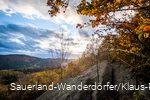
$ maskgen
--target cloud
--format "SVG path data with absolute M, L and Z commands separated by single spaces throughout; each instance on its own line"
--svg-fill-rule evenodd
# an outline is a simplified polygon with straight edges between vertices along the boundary
M 50 57 L 49 50 L 54 49 L 49 45 L 52 44 L 54 45 L 59 49 L 60 46 L 59 39 L 55 37 L 57 31 L 53 30 L 49 30 L 36 28 L 29 26 L 25 26 L 13 24 L 2 24 L 4 25 L 0 25 L 0 54 L 23 54 L 40 57 Z M 81 55 L 81 51 L 82 53 L 85 49 L 85 48 L 87 41 L 85 40 L 80 40 L 78 39 L 80 38 L 71 36 L 67 38 L 65 38 L 65 41 L 69 41 L 71 43 L 67 46 L 71 49 L 66 50 L 68 51 L 66 52 L 70 52 L 72 53 L 71 56 L 74 55 Z
M 61 28 L 65 31 L 69 30 L 68 29 L 66 25 L 62 25 Z
M 2 51 L 0 53 L 5 52 L 3 51 L 6 50 L 10 53 L 13 52 L 20 53 L 22 52 L 20 51 L 25 51 L 21 53 L 23 53 L 26 51 L 26 55 L 29 52 L 39 52 L 37 51 L 41 52 L 42 50 L 46 52 L 48 48 L 45 48 L 49 46 L 49 44 L 48 44 L 50 40 L 50 38 L 54 36 L 55 32 L 53 31 L 41 29 L 30 27 L 13 24 L 7 24 L 5 25 L 0 25 L 0 47 Z
M 6 13 L 6 15 L 12 16 L 10 15 L 15 14 L 17 14 L 18 13 L 22 15 L 24 17 L 30 19 L 38 18 L 47 19 L 46 17 L 49 17 L 45 15 L 48 9 L 46 6 L 46 0 L 37 0 L 39 1 L 35 0 L 37 1 L 33 0 L 1 0 L 0 3 L 1 7 L 0 5 L 0 10 L 1 10 Z M 43 10 L 40 10 L 41 9 Z
M 15 42 L 22 45 L 25 45 L 21 40 L 13 38 L 11 38 L 7 41 L 14 42 Z
M 10 35 L 11 37 L 20 38 L 26 39 L 35 38 L 40 38 L 38 37 L 42 38 L 46 38 L 53 35 L 54 33 L 54 31 L 47 30 L 43 29 L 40 29 L 28 26 L 24 26 L 13 24 L 8 24 L 4 25 L 0 25 L 0 33 L 4 35 L 5 34 L 6 35 Z
M 4 12 L 6 14 L 4 15 L 12 16 L 14 14 L 19 14 L 23 16 L 25 18 L 34 20 L 35 19 L 42 19 L 50 21 L 56 23 L 66 23 L 70 25 L 77 25 L 75 24 L 80 23 L 87 22 L 89 19 L 89 17 L 85 16 L 78 15 L 76 11 L 76 7 L 74 6 L 77 6 L 79 4 L 80 0 L 75 0 L 69 3 L 69 7 L 67 9 L 65 13 L 63 13 L 63 9 L 61 9 L 61 13 L 57 14 L 57 16 L 52 18 L 50 16 L 48 13 L 49 7 L 47 5 L 47 0 L 0 0 L 0 10 Z
M 27 26 L 29 26 L 33 28 L 39 28 L 35 25 L 30 23 L 27 23 Z
M 90 37 L 89 33 L 87 33 L 89 32 L 83 29 L 79 29 L 79 31 L 78 32 L 81 37 L 85 37 L 86 38 Z

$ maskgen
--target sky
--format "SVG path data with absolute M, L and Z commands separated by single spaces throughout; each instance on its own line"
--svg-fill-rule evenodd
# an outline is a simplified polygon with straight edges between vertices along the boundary
M 60 46 L 59 40 L 60 39 L 56 38 L 56 34 L 63 32 L 65 35 L 69 36 L 72 45 L 69 46 L 69 50 L 66 52 L 70 52 L 70 54 L 69 58 L 74 59 L 75 59 L 81 56 L 83 51 L 85 51 L 86 47 L 86 46 L 90 41 L 90 39 L 92 35 L 97 28 L 87 27 L 81 29 L 77 29 L 76 26 L 79 23 L 84 23 L 89 21 L 89 19 L 94 19 L 93 17 L 89 17 L 83 16 L 77 14 L 75 6 L 79 4 L 80 0 L 73 0 L 69 3 L 69 7 L 67 9 L 65 13 L 60 13 L 55 17 L 51 18 L 49 14 L 48 13 L 49 8 L 46 4 L 47 0 L 0 0 L 0 54 L 4 55 L 9 54 L 23 54 L 37 57 L 42 58 L 48 58 L 55 57 L 51 55 L 49 51 L 55 49 L 49 45 L 53 44 L 55 47 L 59 48 Z M 121 14 L 120 12 L 116 12 L 116 17 L 121 18 L 122 18 Z
M 52 42 L 56 47 L 60 47 L 58 46 L 59 44 L 57 38 L 55 37 L 57 33 L 63 32 L 68 35 L 71 39 L 74 45 L 70 46 L 69 52 L 71 52 L 70 58 L 78 58 L 86 48 L 86 44 L 90 41 L 88 39 L 94 31 L 94 29 L 90 28 L 77 29 L 76 26 L 78 23 L 82 23 L 88 21 L 89 19 L 88 17 L 79 15 L 77 14 L 74 6 L 71 5 L 77 5 L 79 1 L 80 0 L 73 0 L 70 5 L 67 9 L 66 13 L 61 13 L 59 14 L 55 17 L 51 18 L 48 12 L 49 7 L 47 7 L 46 2 L 48 0 L 0 0 L 0 50 L 0 54 L 4 55 L 9 54 L 22 54 L 39 57 L 42 58 L 50 58 L 53 56 L 48 51 L 52 49 L 50 45 Z

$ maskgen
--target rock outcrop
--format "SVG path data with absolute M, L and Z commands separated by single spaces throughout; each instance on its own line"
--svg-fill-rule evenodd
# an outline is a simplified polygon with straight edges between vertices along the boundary
M 87 89 L 90 89 L 88 90 L 80 90 L 76 89 L 70 90 L 59 90 L 58 88 L 53 90 L 49 90 L 44 93 L 39 97 L 38 96 L 37 100 L 134 100 L 133 93 L 135 91 L 130 90 L 126 90 L 129 88 L 128 85 L 135 85 L 136 83 L 134 76 L 127 70 L 127 68 L 122 65 L 118 64 L 110 64 L 106 61 L 104 61 L 98 64 L 99 74 L 99 84 L 97 84 L 98 82 L 97 75 L 97 67 L 96 65 L 90 68 L 78 76 L 77 77 L 64 80 L 60 83 L 59 84 L 63 83 L 61 84 L 76 85 L 81 85 L 82 82 L 82 86 L 85 85 L 91 85 L 91 87 Z M 94 86 L 96 84 L 96 88 L 98 89 L 94 90 Z M 103 89 L 100 88 L 100 86 L 103 86 Z M 107 86 L 107 85 L 109 85 L 109 90 Z M 57 86 L 57 85 L 58 84 L 54 85 Z M 96 81 L 97 83 L 95 83 Z M 105 88 L 104 86 L 105 84 Z

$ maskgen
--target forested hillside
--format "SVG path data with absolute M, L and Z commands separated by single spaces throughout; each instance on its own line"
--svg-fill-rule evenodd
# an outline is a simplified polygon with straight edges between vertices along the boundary
M 42 70 L 55 68 L 59 66 L 60 66 L 60 59 L 50 58 L 40 58 L 24 55 L 18 55 L 20 54 L 16 55 L 14 54 L 12 55 L 0 55 L 0 70 L 11 69 L 18 70 L 22 70 L 26 69 L 26 70 L 28 69 L 33 70 L 31 69 L 38 70 Z M 72 61 L 70 60 L 72 59 L 68 60 L 68 62 Z

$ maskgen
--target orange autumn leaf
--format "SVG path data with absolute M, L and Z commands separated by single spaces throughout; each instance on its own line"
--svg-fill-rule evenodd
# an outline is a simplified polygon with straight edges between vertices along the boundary
M 150 25 L 148 25 L 144 27 L 143 30 L 145 32 L 150 32 Z
M 116 2 L 121 3 L 121 0 L 116 0 Z

